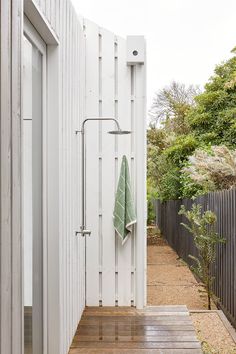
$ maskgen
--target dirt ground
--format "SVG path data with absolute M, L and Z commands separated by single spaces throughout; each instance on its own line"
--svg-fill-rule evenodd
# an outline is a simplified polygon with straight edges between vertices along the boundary
M 147 289 L 148 299 L 148 305 L 174 305 L 183 304 L 187 305 L 188 309 L 206 309 L 206 297 L 201 297 L 198 289 L 201 288 L 194 277 L 192 273 L 186 265 L 168 245 L 161 240 L 158 240 L 158 244 L 148 246 L 148 285 Z
M 147 295 L 148 305 L 187 305 L 189 310 L 206 310 L 206 296 L 200 295 L 199 291 L 200 287 L 192 273 L 187 266 L 169 246 L 162 239 L 158 237 L 155 243 L 148 246 L 148 256 Z M 192 313 L 191 315 L 198 337 L 202 344 L 202 349 L 205 354 L 227 354 L 236 353 L 236 347 L 234 342 L 222 322 L 217 313 Z M 211 308 L 215 309 L 215 305 Z

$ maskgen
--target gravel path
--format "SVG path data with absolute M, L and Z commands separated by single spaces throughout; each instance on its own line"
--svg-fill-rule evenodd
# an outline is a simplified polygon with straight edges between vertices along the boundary
M 217 313 L 191 313 L 191 316 L 196 332 L 198 338 L 202 344 L 202 348 L 204 353 L 209 354 L 207 353 L 224 354 L 231 354 L 236 353 L 236 347 L 230 335 L 222 323 Z
M 147 286 L 148 302 L 149 305 L 176 305 L 183 304 L 187 305 L 188 309 L 206 309 L 206 297 L 201 297 L 198 290 L 200 287 L 192 273 L 183 261 L 179 259 L 176 253 L 167 245 L 160 240 L 157 245 L 148 246 L 148 288 Z
M 148 245 L 148 258 L 147 293 L 148 305 L 187 305 L 189 310 L 206 310 L 206 296 L 202 297 L 198 290 L 200 287 L 192 273 L 187 266 L 178 256 L 162 239 L 158 238 L 157 245 Z M 236 353 L 236 347 L 234 342 L 217 314 L 210 312 L 202 313 L 192 313 L 191 317 L 193 321 L 198 338 L 201 341 L 204 354 L 229 354 Z

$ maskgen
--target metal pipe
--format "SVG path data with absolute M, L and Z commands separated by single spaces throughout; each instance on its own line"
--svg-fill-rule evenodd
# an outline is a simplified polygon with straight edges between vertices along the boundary
M 122 134 L 122 131 L 118 122 L 116 118 L 110 117 L 87 117 L 82 123 L 81 130 L 76 130 L 76 134 L 80 132 L 82 136 L 81 143 L 81 154 L 82 164 L 81 168 L 82 182 L 82 213 L 81 211 L 82 224 L 80 228 L 80 231 L 76 231 L 76 235 L 80 234 L 83 236 L 92 234 L 91 233 L 91 231 L 86 229 L 86 175 L 85 160 L 86 156 L 85 145 L 85 126 L 86 122 L 91 121 L 114 121 L 116 124 L 118 133 Z M 127 131 L 124 133 L 128 133 Z
M 85 133 L 84 132 L 85 125 L 87 121 L 114 121 L 116 123 L 117 127 L 118 130 L 121 131 L 120 125 L 119 124 L 117 120 L 118 119 L 116 119 L 112 117 L 91 117 L 84 119 L 84 120 L 82 124 L 81 133 Z

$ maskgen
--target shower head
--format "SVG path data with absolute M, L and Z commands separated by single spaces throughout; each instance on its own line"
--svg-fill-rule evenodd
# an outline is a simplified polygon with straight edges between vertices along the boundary
M 119 129 L 117 130 L 110 131 L 107 133 L 115 135 L 120 135 L 131 134 L 131 131 L 127 131 Z

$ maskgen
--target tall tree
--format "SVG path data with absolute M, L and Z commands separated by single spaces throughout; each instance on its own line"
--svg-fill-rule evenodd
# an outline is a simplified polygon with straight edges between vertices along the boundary
M 214 74 L 205 86 L 205 91 L 196 98 L 196 106 L 191 111 L 188 118 L 189 123 L 196 136 L 202 141 L 215 145 L 219 145 L 224 144 L 230 147 L 236 147 L 236 55 L 227 61 L 217 66 L 216 66 Z
M 157 92 L 154 98 L 150 111 L 151 120 L 154 125 L 157 125 L 161 123 L 164 125 L 166 130 L 174 132 L 177 134 L 185 134 L 189 132 L 189 126 L 188 121 L 186 118 L 190 110 L 195 104 L 194 97 L 200 93 L 198 86 L 191 85 L 189 86 L 173 81 L 170 85 L 164 88 Z

